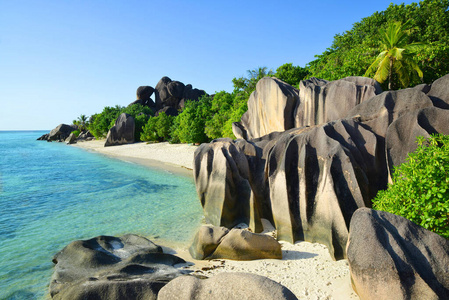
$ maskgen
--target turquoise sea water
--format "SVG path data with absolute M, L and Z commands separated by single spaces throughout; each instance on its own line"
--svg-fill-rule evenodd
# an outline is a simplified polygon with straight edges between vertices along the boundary
M 127 233 L 135 233 L 148 237 L 157 243 L 158 237 L 166 241 L 188 243 L 201 221 L 202 211 L 195 190 L 193 179 L 174 175 L 168 172 L 155 170 L 109 158 L 60 143 L 49 143 L 35 139 L 47 132 L 30 131 L 26 132 L 0 132 L 0 299 L 43 299 L 47 297 L 49 283 L 53 267 L 52 256 L 70 242 L 77 239 L 86 239 L 101 235 L 121 235 Z

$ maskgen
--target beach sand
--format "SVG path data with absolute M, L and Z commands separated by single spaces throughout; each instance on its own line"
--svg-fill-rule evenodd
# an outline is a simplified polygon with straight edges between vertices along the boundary
M 206 261 L 194 260 L 190 255 L 186 245 L 166 244 L 162 241 L 154 240 L 155 244 L 160 242 L 165 251 L 179 256 L 189 262 L 184 268 L 192 273 L 209 277 L 221 272 L 239 272 L 252 273 L 265 276 L 287 287 L 300 299 L 359 299 L 351 287 L 349 268 L 347 260 L 333 261 L 326 247 L 318 243 L 300 242 L 293 244 L 281 241 L 283 256 L 282 260 L 268 259 L 249 261 L 216 260 Z M 89 151 L 97 152 L 108 156 L 154 168 L 158 168 L 181 175 L 193 177 L 193 156 L 197 146 L 182 144 L 156 143 L 152 144 L 138 143 L 118 146 L 104 147 L 104 140 L 81 142 L 73 145 Z M 264 220 L 265 234 L 273 234 L 274 229 L 268 221 Z

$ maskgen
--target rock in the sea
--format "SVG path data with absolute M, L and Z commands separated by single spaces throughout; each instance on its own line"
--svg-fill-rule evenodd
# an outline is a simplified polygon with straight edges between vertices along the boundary
M 135 139 L 135 124 L 134 119 L 130 114 L 122 113 L 115 122 L 115 124 L 109 131 L 106 138 L 105 147 L 108 146 L 120 145 L 134 143 Z
M 234 228 L 230 230 L 223 227 L 204 225 L 199 230 L 194 239 L 189 251 L 193 258 L 198 259 L 221 259 L 244 260 L 267 259 L 282 259 L 281 244 L 269 235 L 253 233 L 247 230 Z
M 55 269 L 50 284 L 50 294 L 53 299 L 156 299 L 158 292 L 164 285 L 174 278 L 183 274 L 173 265 L 186 262 L 178 257 L 163 253 L 161 248 L 145 238 L 131 234 L 121 237 L 101 236 L 87 240 L 74 241 L 54 256 Z
M 50 131 L 50 133 L 42 135 L 42 136 L 37 139 L 37 140 L 56 141 L 62 142 L 66 140 L 72 132 L 78 129 L 79 128 L 75 125 L 60 124 L 55 128 Z
M 76 136 L 73 132 L 71 133 L 70 134 L 65 141 L 68 144 L 72 144 L 76 143 L 77 136 L 76 138 Z
M 254 274 L 238 273 L 221 273 L 207 279 L 201 279 L 191 276 L 182 276 L 173 280 L 160 290 L 158 298 L 160 300 L 183 299 L 187 300 L 192 299 L 200 300 L 219 299 L 239 300 L 244 299 L 283 300 L 293 300 L 297 298 L 291 291 L 282 285 L 268 278 Z
M 373 210 L 366 208 L 361 208 L 354 213 L 350 225 L 350 233 L 347 248 L 347 252 L 353 287 L 361 299 L 449 299 L 449 241 L 442 237 L 421 227 L 402 217 L 385 212 Z

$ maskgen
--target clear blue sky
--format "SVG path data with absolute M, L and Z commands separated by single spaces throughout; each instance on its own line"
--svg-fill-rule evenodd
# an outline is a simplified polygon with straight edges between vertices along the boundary
M 81 114 L 91 115 L 102 111 L 103 106 L 126 105 L 135 100 L 135 90 L 142 85 L 155 86 L 161 77 L 166 76 L 204 90 L 209 94 L 223 90 L 232 91 L 232 78 L 246 75 L 247 70 L 263 66 L 273 70 L 289 61 L 295 65 L 304 66 L 331 45 L 334 35 L 351 29 L 353 24 L 377 11 L 385 10 L 391 2 L 408 4 L 414 1 L 390 1 L 386 0 L 366 1 L 249 1 L 245 0 L 233 1 L 107 1 L 103 0 L 75 1 L 44 1 L 0 0 L 0 130 L 52 129 L 61 123 L 70 123 Z

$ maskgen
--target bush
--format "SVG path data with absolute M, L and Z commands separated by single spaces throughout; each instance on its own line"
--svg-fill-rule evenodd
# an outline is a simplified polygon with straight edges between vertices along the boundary
M 210 141 L 209 137 L 205 133 L 205 125 L 207 121 L 211 119 L 211 96 L 203 96 L 197 101 L 186 101 L 184 110 L 177 116 L 172 129 L 172 133 L 173 141 L 178 141 L 182 143 L 202 143 Z
M 151 117 L 147 122 L 145 126 L 144 126 L 140 135 L 140 139 L 143 141 L 157 141 L 161 142 L 170 140 L 171 127 L 172 127 L 175 117 L 171 116 L 165 114 L 165 112 L 161 112 L 157 117 Z
M 373 208 L 385 211 L 402 216 L 427 229 L 433 231 L 449 239 L 449 136 L 439 135 L 433 135 L 428 139 L 419 136 L 417 140 L 418 146 L 417 150 L 409 154 L 406 162 L 395 168 L 392 177 L 393 183 L 384 191 L 380 191 L 373 201 Z

